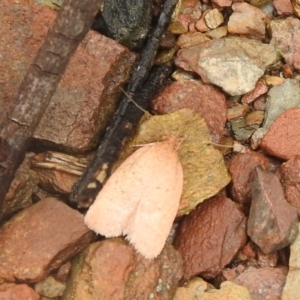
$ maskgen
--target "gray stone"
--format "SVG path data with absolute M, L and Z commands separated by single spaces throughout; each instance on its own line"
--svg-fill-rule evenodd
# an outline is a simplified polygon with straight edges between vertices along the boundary
M 205 83 L 212 83 L 220 87 L 229 94 L 233 96 L 247 93 L 254 89 L 257 81 L 263 75 L 266 68 L 280 59 L 276 47 L 270 44 L 264 44 L 258 41 L 245 38 L 231 37 L 206 42 L 188 49 L 183 49 L 179 51 L 175 62 L 178 66 L 183 68 L 188 71 L 193 71 L 199 74 Z
M 284 112 L 289 108 L 294 107 L 300 107 L 300 87 L 298 79 L 288 79 L 281 85 L 272 87 L 267 95 L 267 103 L 265 113 L 265 117 L 263 125 L 263 129 L 268 129 L 279 115 Z
M 254 150 L 259 147 L 261 140 L 266 133 L 277 117 L 288 109 L 292 107 L 300 107 L 300 90 L 299 81 L 296 79 L 286 79 L 284 83 L 280 85 L 272 87 L 269 91 L 267 95 L 267 101 L 265 111 L 265 116 L 263 124 L 261 128 L 257 129 L 251 138 L 251 145 Z

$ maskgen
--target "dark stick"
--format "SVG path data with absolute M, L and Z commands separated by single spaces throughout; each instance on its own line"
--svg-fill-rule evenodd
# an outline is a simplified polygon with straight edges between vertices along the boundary
M 163 9 L 159 17 L 157 25 L 153 31 L 149 35 L 148 41 L 143 51 L 139 62 L 135 68 L 128 86 L 127 89 L 127 93 L 132 93 L 134 94 L 143 83 L 146 79 L 153 64 L 154 59 L 158 49 L 160 40 L 162 36 L 165 32 L 171 20 L 172 15 L 178 0 L 166 0 L 164 4 Z
M 100 6 L 102 0 L 65 0 L 63 5 L 52 27 L 49 31 L 44 41 L 19 88 L 15 103 L 12 109 L 0 126 L 0 207 L 2 204 L 5 196 L 14 177 L 15 172 L 23 160 L 31 139 L 31 137 L 52 97 L 72 55 L 75 51 L 78 45 L 87 33 Z
M 135 131 L 136 126 L 144 113 L 144 112 L 133 103 L 127 100 L 127 101 L 123 103 L 115 114 L 111 125 L 108 129 L 93 159 L 80 179 L 74 186 L 70 197 L 70 201 L 73 206 L 78 206 L 82 208 L 87 208 L 92 204 L 96 196 L 101 189 L 105 181 L 109 176 L 113 165 L 118 158 L 122 147 L 127 140 L 131 138 Z M 144 86 L 136 93 L 135 99 L 142 108 L 147 109 L 150 101 L 154 96 L 163 85 L 165 81 L 171 74 L 171 67 L 164 66 L 160 66 L 152 70 L 149 77 Z
M 110 126 L 107 130 L 106 134 L 97 151 L 95 156 L 88 166 L 86 170 L 77 183 L 73 187 L 70 197 L 70 204 L 85 208 L 89 207 L 93 202 L 97 194 L 101 189 L 103 184 L 110 174 L 112 166 L 117 159 L 123 146 L 127 139 L 131 137 L 143 113 L 133 104 L 129 102 L 125 94 L 121 100 L 119 107 Z M 136 66 L 126 91 L 134 100 L 140 106 L 147 109 L 149 102 L 156 92 L 161 86 L 160 79 L 155 79 L 155 74 L 149 79 L 149 83 L 143 86 L 146 79 L 153 64 L 153 61 L 158 49 L 160 39 L 170 23 L 171 17 L 178 0 L 166 0 L 165 2 L 156 27 L 149 36 L 148 41 L 141 55 L 141 58 Z M 147 96 L 147 86 L 153 86 L 153 90 Z M 162 78 L 164 74 L 160 74 L 158 78 Z M 145 93 L 143 96 L 143 89 L 145 89 Z

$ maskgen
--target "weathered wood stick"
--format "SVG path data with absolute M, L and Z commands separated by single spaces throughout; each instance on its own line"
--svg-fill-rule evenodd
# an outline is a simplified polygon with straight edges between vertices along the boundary
M 31 137 L 52 97 L 61 78 L 68 64 L 71 57 L 79 44 L 85 36 L 90 28 L 94 18 L 100 7 L 102 0 L 65 0 L 63 5 L 45 39 L 44 43 L 39 50 L 25 77 L 20 86 L 14 105 L 4 121 L 0 125 L 0 208 L 16 171 L 23 160 L 31 139 Z

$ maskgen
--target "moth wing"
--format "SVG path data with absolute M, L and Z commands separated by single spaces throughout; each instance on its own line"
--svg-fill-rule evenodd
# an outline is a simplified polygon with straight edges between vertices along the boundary
M 170 231 L 178 210 L 182 190 L 183 180 L 183 171 L 177 153 L 172 145 L 163 142 L 161 143 L 156 143 L 149 153 L 142 158 L 147 158 L 146 164 L 148 169 L 143 170 L 140 184 L 144 190 L 142 201 L 140 201 L 135 213 L 130 223 L 126 226 L 125 231 L 127 238 L 134 247 L 146 258 L 150 259 L 158 256 L 163 248 Z
M 97 196 L 95 202 L 90 207 L 87 213 L 86 213 L 84 221 L 89 228 L 98 233 L 107 237 L 113 237 L 122 235 L 126 226 L 127 226 L 136 210 L 140 201 L 143 196 L 143 191 L 140 186 L 140 182 L 139 178 L 142 176 L 144 165 L 143 161 L 147 160 L 148 153 L 152 146 L 153 145 L 140 148 L 127 158 L 111 176 Z

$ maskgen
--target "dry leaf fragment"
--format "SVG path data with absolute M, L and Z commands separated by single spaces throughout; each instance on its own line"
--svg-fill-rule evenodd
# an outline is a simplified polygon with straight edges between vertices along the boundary
M 85 222 L 88 227 L 98 233 L 108 237 L 114 237 L 122 235 L 127 235 L 127 239 L 132 243 L 136 250 L 142 254 L 145 258 L 154 258 L 159 255 L 164 246 L 177 212 L 182 191 L 183 181 L 183 173 L 181 164 L 176 151 L 177 141 L 176 137 L 172 137 L 167 140 L 146 145 L 136 151 L 123 162 L 118 169 L 114 172 L 98 195 L 94 203 L 88 211 L 85 217 Z

